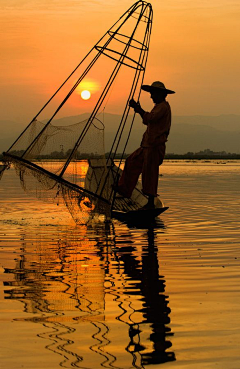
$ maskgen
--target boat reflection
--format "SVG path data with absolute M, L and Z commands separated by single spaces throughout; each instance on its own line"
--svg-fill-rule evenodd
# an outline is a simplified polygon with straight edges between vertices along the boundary
M 170 320 L 170 310 L 165 292 L 165 278 L 159 275 L 158 248 L 155 241 L 156 227 L 142 231 L 141 237 L 133 235 L 128 227 L 118 222 L 79 227 L 71 232 L 67 231 L 60 234 L 51 235 L 51 241 L 46 242 L 46 238 L 41 236 L 33 242 L 28 232 L 22 233 L 22 250 L 14 268 L 6 268 L 7 277 L 5 295 L 5 299 L 17 299 L 24 304 L 25 317 L 17 319 L 37 323 L 35 333 L 37 337 L 47 340 L 44 348 L 60 356 L 59 367 L 95 368 L 100 367 L 127 368 L 143 368 L 149 364 L 155 364 L 175 360 L 174 352 L 169 350 L 172 345 L 170 339 L 173 334 L 169 326 Z M 44 333 L 37 328 L 39 323 L 44 329 Z

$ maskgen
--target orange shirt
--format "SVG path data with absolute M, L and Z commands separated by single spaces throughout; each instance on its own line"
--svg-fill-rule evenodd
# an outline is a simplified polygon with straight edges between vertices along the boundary
M 141 147 L 152 147 L 164 144 L 167 140 L 171 125 L 171 109 L 169 103 L 166 101 L 164 101 L 155 105 L 151 112 L 145 112 L 143 118 L 143 124 L 147 125 L 147 129 L 144 134 L 141 143 Z

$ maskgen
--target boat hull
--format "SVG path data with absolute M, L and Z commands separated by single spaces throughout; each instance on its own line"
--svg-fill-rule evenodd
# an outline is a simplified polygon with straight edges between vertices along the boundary
M 136 210 L 124 212 L 125 211 L 112 210 L 112 218 L 115 218 L 122 221 L 135 221 L 148 222 L 155 219 L 158 216 L 168 209 L 168 207 L 163 207 L 161 208 Z

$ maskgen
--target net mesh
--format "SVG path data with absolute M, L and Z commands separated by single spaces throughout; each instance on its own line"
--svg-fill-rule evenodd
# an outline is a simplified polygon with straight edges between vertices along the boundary
M 93 212 L 108 215 L 109 213 L 109 203 L 104 199 L 89 191 L 84 187 L 85 177 L 89 166 L 87 158 L 90 157 L 101 158 L 101 162 L 104 166 L 104 128 L 102 123 L 96 118 L 91 124 L 81 143 L 76 149 L 62 176 L 60 175 L 68 159 L 79 136 L 86 126 L 86 120 L 73 125 L 61 127 L 49 124 L 45 130 L 39 135 L 45 125 L 41 122 L 35 121 L 30 126 L 6 155 L 8 164 L 13 164 L 18 175 L 23 189 L 27 192 L 44 201 L 56 203 L 58 205 L 65 204 L 76 222 L 79 223 L 86 223 Z
M 6 168 L 7 170 L 7 165 L 1 164 L 0 167 L 0 181 L 2 177 L 5 170 Z
M 87 119 L 75 124 L 67 126 L 56 126 L 50 123 L 45 129 L 46 124 L 39 121 L 35 120 L 13 146 L 9 153 L 27 160 L 35 162 L 43 168 L 59 176 L 67 160 L 73 149 L 79 136 L 84 130 L 88 121 Z M 71 159 L 71 163 L 73 163 L 77 160 L 84 159 L 91 157 L 104 157 L 104 127 L 101 121 L 95 118 L 88 128 L 87 134 L 83 138 L 80 145 L 78 145 Z M 63 178 L 71 178 L 71 180 L 77 179 L 75 171 L 76 169 L 74 165 L 70 165 L 68 169 L 64 172 Z

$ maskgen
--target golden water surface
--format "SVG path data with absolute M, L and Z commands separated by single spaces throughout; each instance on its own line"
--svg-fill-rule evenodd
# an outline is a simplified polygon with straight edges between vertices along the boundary
M 207 162 L 165 161 L 159 179 L 159 194 L 168 210 L 152 224 L 144 220 L 139 224 L 126 224 L 116 220 L 109 223 L 99 222 L 76 226 L 67 211 L 48 202 L 41 202 L 23 192 L 13 169 L 6 171 L 0 184 L 0 368 L 14 369 L 23 368 L 45 369 L 66 368 L 178 368 L 205 368 L 240 369 L 240 231 L 240 161 L 211 161 Z

